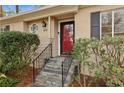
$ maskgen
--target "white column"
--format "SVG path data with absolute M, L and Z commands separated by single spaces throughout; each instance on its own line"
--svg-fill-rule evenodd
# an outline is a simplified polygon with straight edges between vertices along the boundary
M 114 37 L 114 11 L 112 11 L 112 37 Z
M 51 35 L 51 17 L 49 15 L 48 20 L 48 37 L 50 43 Z
M 102 15 L 100 11 L 100 41 L 102 38 Z

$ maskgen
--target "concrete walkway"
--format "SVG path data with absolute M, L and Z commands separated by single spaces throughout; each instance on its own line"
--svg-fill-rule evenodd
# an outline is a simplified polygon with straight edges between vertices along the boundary
M 36 78 L 36 80 L 34 84 L 33 85 L 33 86 L 38 87 L 62 87 L 62 63 L 65 59 L 65 57 L 54 57 L 56 58 L 51 58 L 40 73 Z M 70 58 L 66 61 L 69 62 L 70 62 L 71 66 L 66 79 L 65 81 L 65 85 L 63 86 L 68 86 L 71 82 L 73 72 L 75 64 L 73 62 L 71 63 L 72 60 Z M 67 71 L 66 68 L 66 66 L 65 66 L 64 65 L 64 70 Z M 64 74 L 64 77 L 66 77 L 66 74 Z M 66 62 L 65 64 L 66 65 Z M 68 63 L 67 64 L 68 66 Z

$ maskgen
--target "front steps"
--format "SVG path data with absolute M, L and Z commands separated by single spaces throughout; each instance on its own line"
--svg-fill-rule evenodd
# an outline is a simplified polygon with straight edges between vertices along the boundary
M 37 75 L 35 82 L 33 85 L 33 86 L 38 87 L 62 87 L 62 62 L 65 60 L 65 57 L 54 57 L 56 58 L 51 58 L 46 64 L 45 66 L 39 74 L 40 75 Z M 65 61 L 64 66 L 64 74 L 63 76 L 66 77 L 66 75 L 65 71 L 67 71 L 67 67 L 70 63 L 71 64 L 70 69 L 68 73 L 67 78 L 66 78 L 64 86 L 68 86 L 71 81 L 75 65 L 74 62 L 70 62 L 72 61 L 71 58 L 68 58 L 67 63 L 67 65 Z

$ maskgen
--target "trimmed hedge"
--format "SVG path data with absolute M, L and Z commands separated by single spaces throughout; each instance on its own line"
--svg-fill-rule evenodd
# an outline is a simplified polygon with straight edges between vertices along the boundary
M 40 41 L 37 35 L 36 34 L 28 33 L 24 33 L 17 31 L 19 32 L 15 31 L 10 31 L 12 32 L 4 32 L 0 34 L 0 71 L 5 74 L 9 71 L 14 70 L 19 70 L 23 68 L 29 64 L 30 64 L 31 61 L 34 53 L 35 53 L 35 51 L 38 47 L 40 43 Z

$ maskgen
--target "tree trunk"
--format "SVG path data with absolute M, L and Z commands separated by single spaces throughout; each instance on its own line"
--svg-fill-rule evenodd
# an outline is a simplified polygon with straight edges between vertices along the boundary
M 20 13 L 19 12 L 19 5 L 16 5 L 16 14 Z
M 3 15 L 3 12 L 2 5 L 0 5 L 0 17 L 4 16 Z

